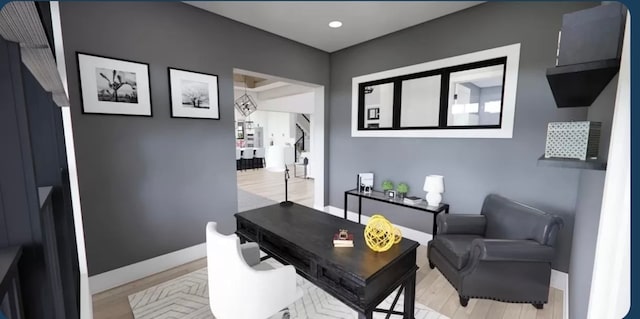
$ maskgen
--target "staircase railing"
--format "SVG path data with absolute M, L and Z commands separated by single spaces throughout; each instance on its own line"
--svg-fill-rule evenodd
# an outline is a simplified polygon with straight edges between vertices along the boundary
M 299 158 L 301 151 L 305 149 L 305 133 L 303 129 L 297 124 L 296 123 L 296 127 L 301 133 L 301 137 L 297 139 L 294 145 L 295 153 L 295 157 L 296 163 L 299 159 Z

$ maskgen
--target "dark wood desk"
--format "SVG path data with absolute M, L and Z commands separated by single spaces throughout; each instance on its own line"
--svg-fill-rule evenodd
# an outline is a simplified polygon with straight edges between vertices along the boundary
M 296 268 L 297 273 L 350 307 L 359 313 L 359 318 L 372 318 L 373 311 L 404 315 L 404 318 L 414 319 L 416 264 L 416 254 L 417 242 L 405 239 L 385 252 L 377 253 L 368 248 L 364 240 L 364 226 L 317 210 L 296 204 L 290 207 L 275 205 L 235 214 L 237 225 L 236 234 L 242 239 L 257 242 L 262 250 L 280 262 L 292 265 Z M 402 312 L 375 308 L 380 303 L 398 287 L 404 290 L 404 308 Z M 345 229 L 354 234 L 354 248 L 335 248 L 332 243 L 333 235 L 340 229 Z M 393 304 L 392 309 L 400 295 L 397 295 Z
M 436 219 L 438 214 L 443 213 L 449 214 L 449 204 L 441 203 L 437 206 L 430 206 L 424 201 L 417 204 L 409 204 L 404 202 L 403 199 L 395 198 L 391 199 L 386 196 L 385 193 L 378 191 L 373 191 L 370 193 L 361 192 L 356 189 L 352 189 L 344 192 L 344 218 L 347 219 L 347 209 L 348 197 L 349 195 L 358 197 L 358 223 L 361 223 L 362 205 L 362 200 L 363 198 L 377 201 L 413 209 L 427 212 L 433 214 L 433 221 L 432 234 L 434 237 L 437 233 L 437 226 Z

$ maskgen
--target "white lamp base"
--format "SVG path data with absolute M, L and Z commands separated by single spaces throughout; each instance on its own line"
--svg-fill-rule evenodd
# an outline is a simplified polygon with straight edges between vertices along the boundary
M 433 192 L 427 192 L 426 196 L 426 200 L 429 206 L 437 206 L 441 203 L 442 197 L 443 196 L 439 193 Z

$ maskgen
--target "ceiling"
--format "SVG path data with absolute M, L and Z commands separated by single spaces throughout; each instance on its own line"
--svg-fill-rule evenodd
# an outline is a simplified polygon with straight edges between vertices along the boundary
M 388 34 L 433 19 L 483 3 L 483 1 L 415 1 L 411 2 L 397 1 L 382 2 L 302 1 L 298 2 L 268 1 L 187 1 L 185 3 L 229 18 L 281 36 L 319 49 L 328 52 L 332 52 Z M 335 29 L 329 27 L 328 23 L 336 19 L 343 23 L 343 27 Z

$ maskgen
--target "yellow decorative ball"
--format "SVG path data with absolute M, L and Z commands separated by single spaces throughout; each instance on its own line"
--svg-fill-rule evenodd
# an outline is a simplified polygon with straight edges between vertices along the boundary
M 365 227 L 364 234 L 365 241 L 369 248 L 377 252 L 384 252 L 391 248 L 394 243 L 398 243 L 402 240 L 402 235 L 399 229 L 394 226 L 383 216 L 379 214 L 374 214 L 370 219 Z

